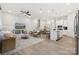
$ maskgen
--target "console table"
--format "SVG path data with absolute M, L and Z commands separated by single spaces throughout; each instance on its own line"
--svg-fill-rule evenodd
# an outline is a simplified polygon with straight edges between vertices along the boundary
M 1 39 L 0 40 L 0 53 L 4 53 L 13 49 L 15 49 L 15 42 L 16 42 L 14 37 L 9 37 L 11 38 Z

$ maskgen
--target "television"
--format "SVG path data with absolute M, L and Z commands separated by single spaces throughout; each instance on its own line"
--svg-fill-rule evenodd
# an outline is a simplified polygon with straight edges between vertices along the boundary
M 21 23 L 16 23 L 15 25 L 15 29 L 25 29 L 26 25 L 25 27 L 25 24 Z
M 25 31 L 26 25 L 23 23 L 16 23 L 15 26 L 15 34 L 22 34 L 27 33 Z

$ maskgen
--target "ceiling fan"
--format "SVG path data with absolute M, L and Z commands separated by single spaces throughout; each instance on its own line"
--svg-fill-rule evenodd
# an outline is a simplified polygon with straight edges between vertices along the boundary
M 30 12 L 28 11 L 19 11 L 26 16 L 26 15 L 31 16 Z M 0 6 L 0 10 L 2 10 L 1 4 Z
M 31 16 L 30 12 L 28 11 L 19 11 L 26 16 L 26 15 Z

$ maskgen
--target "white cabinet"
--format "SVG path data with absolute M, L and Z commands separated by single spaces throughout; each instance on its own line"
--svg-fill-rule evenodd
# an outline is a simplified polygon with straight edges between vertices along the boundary
M 57 31 L 53 30 L 51 30 L 50 33 L 50 40 L 57 40 Z
M 55 40 L 55 41 L 61 38 L 62 36 L 62 31 L 61 31 L 54 30 L 50 31 L 50 40 Z

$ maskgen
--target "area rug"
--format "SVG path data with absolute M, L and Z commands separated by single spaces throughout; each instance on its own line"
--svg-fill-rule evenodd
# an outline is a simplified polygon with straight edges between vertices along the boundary
M 29 38 L 24 40 L 24 39 L 17 38 L 16 41 L 16 48 L 15 49 L 5 53 L 2 54 L 5 55 L 13 55 L 11 54 L 15 53 L 20 50 L 30 46 L 34 44 L 36 44 L 44 40 L 40 38 L 32 37 L 30 36 Z

